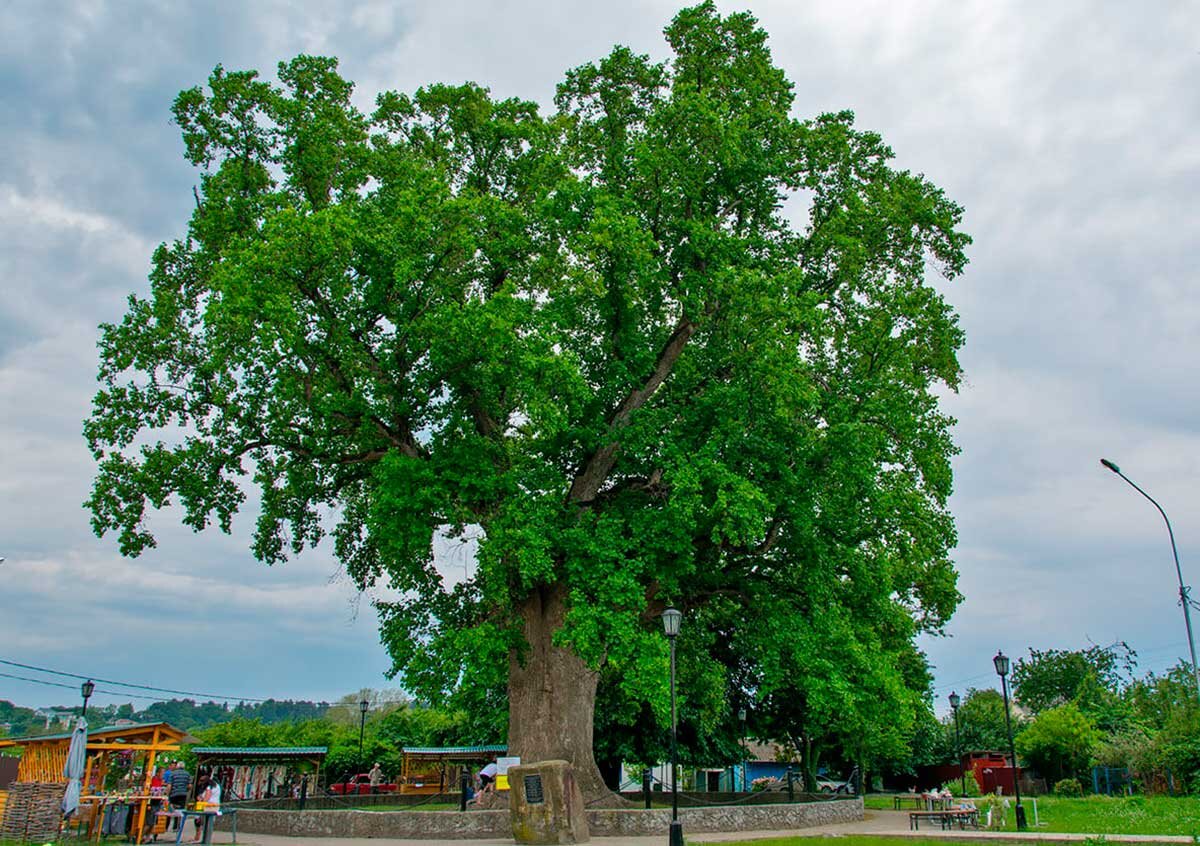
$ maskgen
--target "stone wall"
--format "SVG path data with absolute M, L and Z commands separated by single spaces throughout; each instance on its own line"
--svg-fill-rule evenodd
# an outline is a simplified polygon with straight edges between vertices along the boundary
M 864 816 L 862 799 L 849 799 L 789 804 L 712 806 L 680 809 L 679 814 L 685 835 L 689 833 L 764 830 L 786 830 L 862 820 Z M 589 810 L 589 825 L 592 836 L 632 836 L 666 834 L 672 814 L 669 809 L 648 810 Z
M 506 838 L 512 836 L 509 811 L 400 811 L 396 812 L 312 810 L 307 811 L 244 809 L 238 813 L 238 832 L 304 837 L 363 837 L 413 839 L 471 839 Z M 685 834 L 718 831 L 783 830 L 863 820 L 863 803 L 858 797 L 838 800 L 789 804 L 716 806 L 679 809 Z M 670 819 L 670 809 L 600 809 L 587 811 L 591 836 L 630 836 L 666 834 Z M 229 830 L 229 821 L 223 818 L 218 824 L 218 830 Z
M 307 810 L 303 812 L 287 810 L 239 809 L 237 816 L 238 832 L 301 837 L 334 837 L 434 839 L 481 839 L 511 837 L 510 811 L 403 811 Z M 229 820 L 223 817 L 218 821 L 217 830 L 229 831 Z

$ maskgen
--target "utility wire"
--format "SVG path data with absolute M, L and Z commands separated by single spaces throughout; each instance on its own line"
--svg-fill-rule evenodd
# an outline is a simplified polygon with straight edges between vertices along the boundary
M 983 673 L 978 675 L 938 685 L 932 689 L 938 691 L 954 687 L 966 682 L 976 681 L 985 678 L 989 677 L 993 674 L 987 673 Z
M 64 688 L 77 691 L 78 687 L 74 685 L 32 678 L 1 672 L 0 677 L 49 686 Z M 158 698 L 141 694 L 135 694 L 99 689 L 93 692 L 122 697 L 126 697 L 156 701 L 162 701 Z
M 83 675 L 31 665 L 0 658 L 0 664 L 11 666 L 43 673 L 84 680 L 91 680 L 107 684 L 162 693 L 168 693 L 224 701 L 265 702 L 270 700 L 264 698 L 229 696 L 163 688 L 133 683 L 129 683 L 102 678 L 90 675 Z M 123 696 L 131 694 L 119 693 L 115 695 Z

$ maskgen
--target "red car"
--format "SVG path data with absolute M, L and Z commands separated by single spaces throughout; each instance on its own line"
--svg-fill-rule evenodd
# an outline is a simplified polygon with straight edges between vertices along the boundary
M 328 792 L 332 794 L 367 795 L 374 793 L 395 793 L 398 789 L 398 785 L 394 783 L 380 783 L 372 789 L 369 774 L 357 774 L 345 782 L 329 785 Z

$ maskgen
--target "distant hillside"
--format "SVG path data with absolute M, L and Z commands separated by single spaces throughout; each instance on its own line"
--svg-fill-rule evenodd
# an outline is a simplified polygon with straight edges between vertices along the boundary
M 17 706 L 6 700 L 0 700 L 0 737 L 8 736 L 12 737 L 40 733 L 45 731 L 46 718 L 33 709 Z
M 330 703 L 269 699 L 260 703 L 239 703 L 232 706 L 211 701 L 200 703 L 190 699 L 173 699 L 153 703 L 141 710 L 136 710 L 132 704 L 100 706 L 90 705 L 88 711 L 89 723 L 94 726 L 125 719 L 137 722 L 167 722 L 184 729 L 197 729 L 228 721 L 235 717 L 257 720 L 266 725 L 323 718 L 330 707 Z M 78 707 L 58 706 L 37 711 L 16 706 L 0 699 L 0 725 L 10 723 L 9 729 L 0 735 L 15 736 L 38 734 L 65 728 L 65 722 L 53 720 L 48 728 L 45 714 L 49 712 L 78 713 Z

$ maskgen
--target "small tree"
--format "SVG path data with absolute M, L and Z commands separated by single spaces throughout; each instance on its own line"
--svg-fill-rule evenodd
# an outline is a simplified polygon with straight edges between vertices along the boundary
M 1008 750 L 1008 739 L 1003 700 L 1000 692 L 993 689 L 969 689 L 962 702 L 959 712 L 961 747 L 964 752 L 974 750 Z M 1013 714 L 1013 730 L 1018 732 L 1021 726 L 1019 715 Z M 953 732 L 953 727 L 950 723 L 949 731 Z
M 1083 775 L 1091 761 L 1093 752 L 1100 740 L 1100 735 L 1092 723 L 1075 705 L 1069 703 L 1042 712 L 1016 739 L 1017 751 L 1048 780 L 1057 782 L 1065 778 Z

